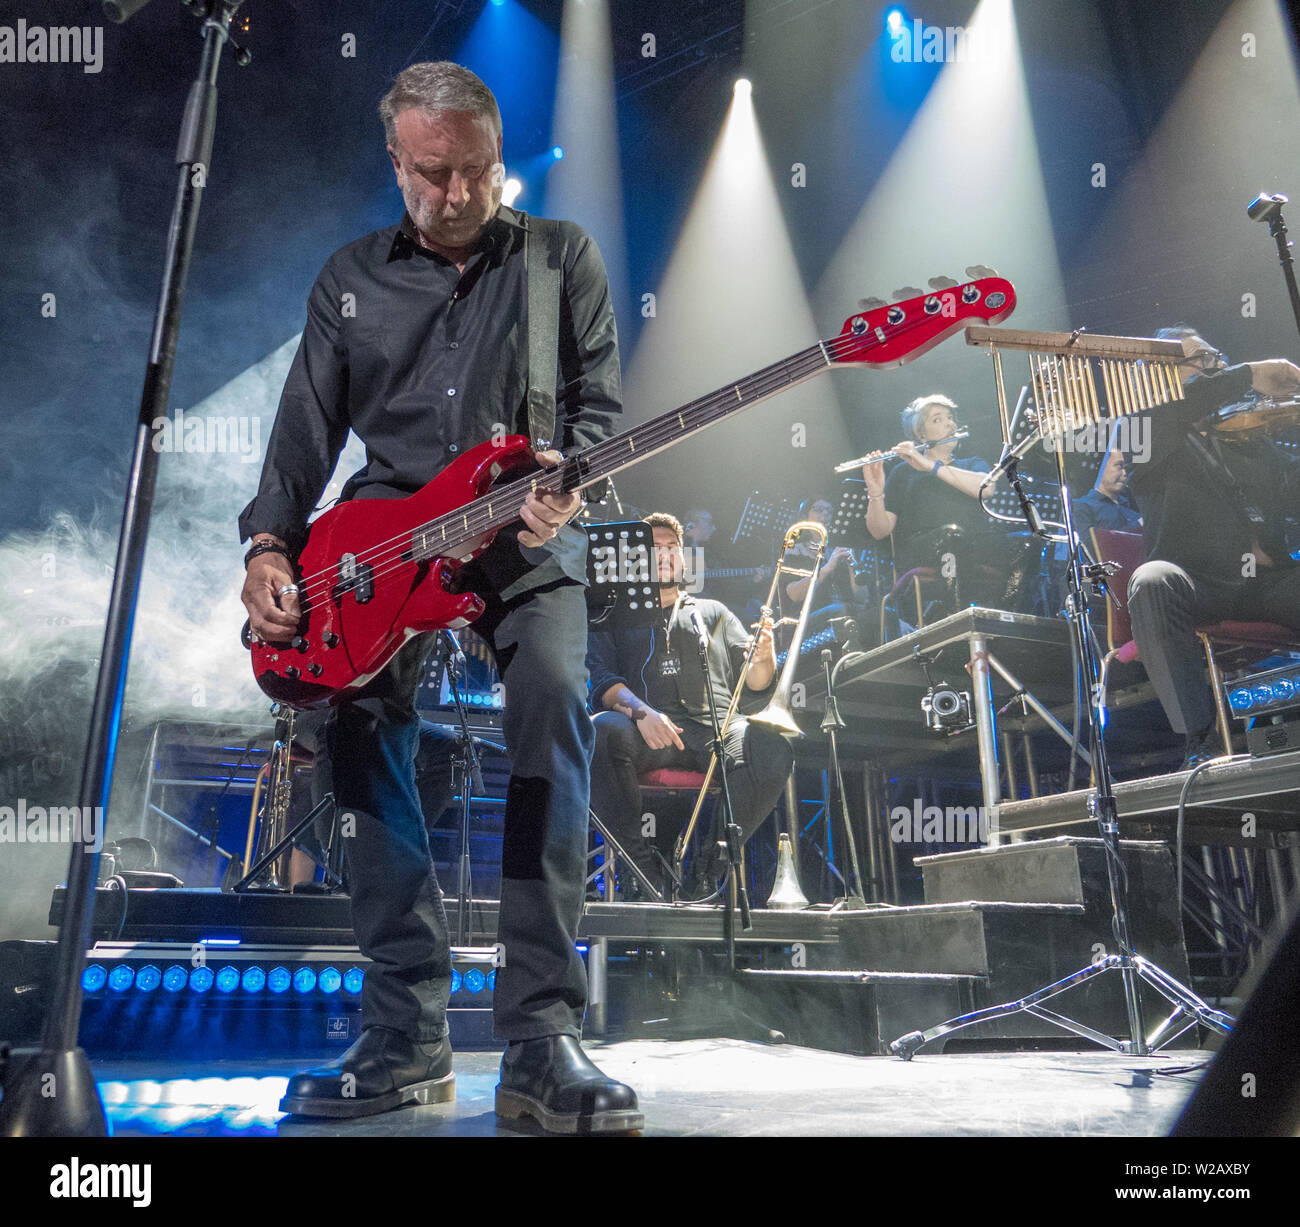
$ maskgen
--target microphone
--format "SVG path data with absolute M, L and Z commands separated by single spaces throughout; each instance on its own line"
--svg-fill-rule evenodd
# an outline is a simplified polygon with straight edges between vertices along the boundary
M 1012 468 L 1045 436 L 1036 430 L 1031 432 L 1006 454 L 1002 460 L 986 475 L 980 486 L 981 492 Z
M 686 614 L 689 623 L 698 640 L 702 651 L 707 651 L 709 637 L 699 613 L 697 604 L 694 598 L 690 596 L 683 596 L 679 605 Z

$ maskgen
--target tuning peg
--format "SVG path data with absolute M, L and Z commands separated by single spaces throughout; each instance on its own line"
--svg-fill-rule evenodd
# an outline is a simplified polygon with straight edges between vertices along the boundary
M 868 298 L 860 299 L 858 303 L 860 310 L 867 311 L 883 307 L 888 305 L 886 301 L 878 297 L 870 297 Z
M 968 277 L 975 279 L 998 276 L 996 270 L 988 266 L 978 265 L 974 265 L 969 267 L 965 270 Z
M 895 300 L 900 301 L 918 297 L 924 292 L 917 287 L 909 287 L 905 286 L 892 292 L 892 296 Z
M 928 284 L 933 290 L 938 291 L 957 287 L 959 283 L 954 279 L 944 276 L 941 276 L 929 279 Z

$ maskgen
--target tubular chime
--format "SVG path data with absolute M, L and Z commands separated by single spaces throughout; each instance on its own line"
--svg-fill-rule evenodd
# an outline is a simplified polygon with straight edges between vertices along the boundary
M 1107 420 L 1119 420 L 1183 398 L 1183 385 L 1177 369 L 1197 347 L 1194 342 L 1166 341 L 1149 338 L 1092 335 L 1080 332 L 1036 332 L 981 326 L 966 329 L 967 344 L 988 349 L 993 357 L 999 414 L 1005 444 L 1012 444 L 1002 361 L 1003 350 L 1027 352 L 1032 409 L 1036 433 L 1051 438 Z

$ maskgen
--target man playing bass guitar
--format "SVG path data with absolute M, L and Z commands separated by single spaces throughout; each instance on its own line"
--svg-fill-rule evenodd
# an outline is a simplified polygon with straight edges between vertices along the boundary
M 547 228 L 502 205 L 502 126 L 496 100 L 478 77 L 453 63 L 422 63 L 405 68 L 380 106 L 390 156 L 407 211 L 401 223 L 347 244 L 328 259 L 309 296 L 306 327 L 282 397 L 257 495 L 240 516 L 241 539 L 253 538 L 243 596 L 253 633 L 265 642 L 289 642 L 297 632 L 301 610 L 294 561 L 306 538 L 306 525 L 351 429 L 366 443 L 368 464 L 346 484 L 343 499 L 397 498 L 415 493 L 470 447 L 507 434 L 529 433 L 543 464 L 604 438 L 622 407 L 616 329 L 603 262 L 592 240 L 570 222 Z M 634 1092 L 597 1071 L 578 1045 L 586 998 L 585 971 L 574 942 L 583 900 L 592 727 L 586 713 L 585 535 L 567 522 L 579 509 L 580 495 L 533 493 L 521 504 L 517 523 L 460 572 L 464 587 L 487 600 L 472 628 L 493 648 L 505 687 L 504 731 L 513 766 L 506 806 L 498 941 L 505 948 L 493 999 L 496 1034 L 507 1043 L 497 1095 L 498 1115 L 532 1115 L 547 1129 L 560 1132 L 632 1130 L 642 1125 Z M 355 1116 L 453 1097 L 446 1015 L 451 971 L 446 919 L 415 787 L 413 760 L 419 726 L 413 702 L 427 636 L 416 636 L 355 696 L 336 706 L 325 736 L 337 803 L 354 824 L 345 842 L 356 940 L 371 963 L 363 984 L 363 1035 L 338 1062 L 291 1078 L 282 1108 L 302 1115 Z M 531 431 L 526 236 L 531 232 L 562 270 L 554 440 Z

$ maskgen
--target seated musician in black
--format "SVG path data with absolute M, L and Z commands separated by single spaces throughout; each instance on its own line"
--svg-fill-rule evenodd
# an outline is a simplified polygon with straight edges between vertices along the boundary
M 1087 494 L 1073 500 L 1072 507 L 1076 531 L 1087 545 L 1090 530 L 1094 528 L 1110 531 L 1140 533 L 1142 529 L 1141 516 L 1128 500 L 1125 493 L 1129 478 L 1129 472 L 1122 450 L 1113 443 L 1100 465 L 1095 485 Z
M 1131 576 L 1128 605 L 1140 656 L 1175 732 L 1185 735 L 1185 768 L 1214 757 L 1215 709 L 1194 627 L 1222 620 L 1267 621 L 1300 630 L 1300 566 L 1289 556 L 1285 522 L 1300 506 L 1297 466 L 1268 441 L 1238 443 L 1207 430 L 1204 419 L 1216 410 L 1246 399 L 1253 391 L 1267 397 L 1293 397 L 1300 393 L 1300 368 L 1279 358 L 1232 366 L 1193 329 L 1182 326 L 1159 331 L 1160 339 L 1182 340 L 1192 351 L 1180 370 L 1186 399 L 1150 411 L 1151 445 L 1149 462 L 1135 468 L 1131 486 L 1144 519 L 1144 564 Z
M 719 601 L 731 608 L 736 607 L 740 596 L 746 595 L 735 577 L 720 573 L 736 568 L 731 553 L 719 538 L 713 514 L 706 508 L 687 509 L 683 531 L 686 586 L 695 597 L 705 596 Z
M 988 536 L 989 522 L 978 501 L 980 486 L 991 467 L 982 458 L 955 458 L 956 441 L 939 443 L 957 433 L 956 404 L 944 395 L 932 394 L 913 400 L 901 414 L 907 438 L 893 449 L 902 460 L 885 479 L 879 451 L 871 452 L 862 470 L 869 501 L 865 525 L 877 541 L 893 535 L 896 571 L 899 576 L 918 566 L 936 567 L 946 580 L 954 578 L 944 567 L 946 554 L 957 559 L 956 598 L 949 603 L 963 606 L 976 599 L 995 602 L 1000 593 L 985 592 L 976 565 L 981 559 L 976 547 Z
M 705 679 L 689 617 L 690 600 L 709 635 L 708 682 L 720 721 L 724 720 L 750 640 L 740 620 L 717 601 L 690 598 L 679 586 L 683 572 L 682 527 L 672 515 L 656 512 L 645 519 L 652 526 L 662 608 L 660 625 L 623 631 L 591 631 L 587 657 L 596 734 L 591 797 L 593 810 L 653 883 L 662 883 L 662 871 L 643 832 L 638 773 L 658 768 L 705 771 L 711 754 L 712 730 Z M 736 716 L 725 735 L 729 790 L 737 823 L 747 839 L 771 812 L 793 767 L 792 749 L 779 732 Z M 777 670 L 770 622 L 762 624 L 745 685 L 759 692 L 771 685 Z M 720 868 L 717 854 L 699 858 L 698 880 L 716 883 Z
M 854 572 L 854 553 L 844 545 L 825 549 L 817 575 L 800 577 L 785 583 L 784 593 L 795 614 L 801 609 L 810 581 L 815 583 L 813 605 L 809 619 L 810 633 L 821 628 L 829 618 L 858 613 L 868 594 L 868 585 L 859 582 Z M 829 526 L 834 508 L 826 498 L 811 497 L 802 503 L 797 514 L 800 521 L 808 520 Z M 788 552 L 788 565 L 799 566 L 810 564 L 816 553 L 810 534 L 805 534 Z

